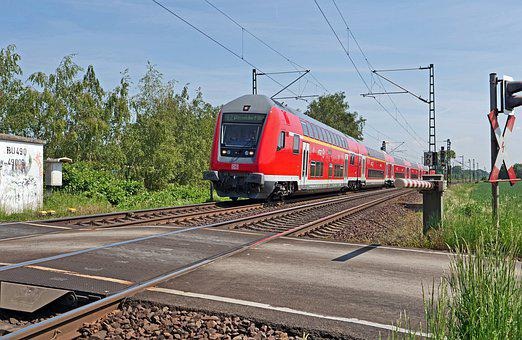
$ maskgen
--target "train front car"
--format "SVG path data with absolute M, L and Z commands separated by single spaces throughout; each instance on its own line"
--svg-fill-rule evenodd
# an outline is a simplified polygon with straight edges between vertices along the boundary
M 273 195 L 286 195 L 295 190 L 300 167 L 299 136 L 290 132 L 298 127 L 294 117 L 283 112 L 277 104 L 266 96 L 258 95 L 244 95 L 224 105 L 219 114 L 216 126 L 211 157 L 211 171 L 204 172 L 204 179 L 212 182 L 219 196 L 235 199 L 240 197 L 256 199 L 266 199 Z

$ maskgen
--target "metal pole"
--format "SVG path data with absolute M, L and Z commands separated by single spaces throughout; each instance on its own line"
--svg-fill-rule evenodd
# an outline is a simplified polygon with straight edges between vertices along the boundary
M 465 180 L 465 176 L 464 169 L 465 171 L 464 155 L 462 155 L 461 158 L 461 182 L 464 182 Z
M 499 229 L 499 188 L 497 182 L 492 182 L 492 210 L 493 226 Z M 498 81 L 496 73 L 490 73 L 489 81 L 490 85 L 490 110 L 497 111 L 497 85 Z M 498 153 L 498 147 L 494 130 L 490 127 L 490 134 L 491 156 L 491 170 L 492 172 Z
M 436 152 L 437 150 L 436 144 L 435 111 L 435 95 L 434 72 L 434 64 L 429 64 L 429 70 L 430 74 L 429 75 L 429 151 Z
M 449 185 L 451 182 L 451 175 L 452 169 L 451 162 L 452 160 L 450 152 L 451 152 L 451 143 L 450 139 L 447 139 L 447 151 L 446 151 L 448 156 L 447 175 L 447 181 Z
M 252 93 L 253 95 L 257 95 L 257 73 L 256 69 L 253 69 L 252 72 Z
M 475 182 L 475 158 L 473 158 L 473 175 L 470 177 L 474 180 L 472 181 Z
M 469 175 L 469 182 L 473 181 L 472 180 L 472 174 L 471 159 L 468 159 L 468 163 Z
M 213 202 L 214 200 L 214 192 L 213 183 L 214 182 L 210 181 L 210 201 Z

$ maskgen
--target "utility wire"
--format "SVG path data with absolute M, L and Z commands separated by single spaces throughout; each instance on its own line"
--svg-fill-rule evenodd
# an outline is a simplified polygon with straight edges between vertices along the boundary
M 208 5 L 212 7 L 219 12 L 230 21 L 240 28 L 241 28 L 243 32 L 247 33 L 263 45 L 284 59 L 293 66 L 297 70 L 299 67 L 302 71 L 308 69 L 297 63 L 281 52 L 273 47 L 265 41 L 253 33 L 244 26 L 238 22 L 228 14 L 219 8 L 208 0 L 204 0 Z M 315 85 L 319 87 L 322 87 L 325 92 L 329 92 L 327 88 L 311 73 L 308 74 L 315 80 L 314 86 Z
M 192 28 L 230 53 L 250 66 L 263 72 L 262 70 L 251 62 L 246 59 L 241 55 L 231 49 L 204 31 L 188 21 L 175 12 L 156 0 L 150 0 L 154 3 Z M 266 76 L 280 86 L 283 87 L 285 86 L 275 79 L 269 75 Z M 299 95 L 293 91 L 289 89 L 285 89 L 297 97 Z M 309 102 L 305 99 L 302 99 L 307 102 Z
M 366 54 L 361 47 L 358 41 L 353 32 L 350 28 L 345 18 L 337 4 L 335 0 L 332 1 L 337 11 L 345 25 L 346 28 L 349 34 L 353 39 L 357 47 L 364 59 L 370 72 L 370 75 L 374 83 L 376 83 L 373 71 L 374 69 L 373 65 L 370 62 Z M 413 129 L 406 118 L 403 114 L 399 109 L 396 103 L 390 95 L 384 85 L 381 78 L 377 77 L 378 82 L 380 86 L 386 94 L 389 100 L 394 106 L 396 111 L 399 113 L 403 120 L 413 133 L 422 141 L 423 141 L 422 137 Z M 415 68 L 416 71 L 419 68 Z
M 325 13 L 317 1 L 318 0 L 313 0 L 328 25 L 347 56 L 352 64 L 358 75 L 361 80 L 369 92 L 371 92 L 371 89 L 355 62 L 346 48 L 342 42 L 339 36 L 328 19 Z M 373 97 L 380 107 L 402 128 L 413 138 L 413 140 L 423 148 L 423 146 L 409 130 L 389 111 L 377 98 Z

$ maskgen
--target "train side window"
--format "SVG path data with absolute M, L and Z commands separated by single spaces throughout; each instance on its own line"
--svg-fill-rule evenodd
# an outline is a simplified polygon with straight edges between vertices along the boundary
M 306 137 L 307 136 L 309 135 L 307 123 L 306 125 L 306 121 L 301 121 L 301 122 L 303 133 Z
M 316 163 L 315 161 L 311 161 L 310 164 L 310 177 L 315 177 L 316 175 Z
M 350 159 L 350 164 L 353 165 L 355 164 L 355 155 L 353 154 L 351 154 Z
M 317 132 L 317 127 L 315 125 L 311 124 L 310 125 L 310 130 L 312 134 L 312 138 L 317 139 L 319 139 L 319 136 Z
M 284 149 L 285 145 L 285 132 L 283 131 L 281 131 L 279 136 L 277 148 L 278 151 Z
M 344 175 L 344 166 L 342 165 L 336 165 L 335 168 L 335 172 L 334 176 L 337 177 L 342 178 Z
M 299 135 L 294 135 L 293 142 L 293 152 L 294 154 L 298 154 L 299 153 L 300 145 L 300 139 Z

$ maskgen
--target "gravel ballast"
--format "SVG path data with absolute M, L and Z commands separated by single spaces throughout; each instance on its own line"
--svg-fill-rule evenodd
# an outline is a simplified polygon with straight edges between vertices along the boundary
M 124 305 L 119 309 L 94 323 L 84 325 L 79 331 L 81 335 L 78 339 L 133 339 L 137 338 L 174 339 L 229 339 L 233 340 L 254 339 L 298 339 L 307 338 L 305 333 L 299 335 L 289 334 L 285 331 L 273 328 L 269 325 L 256 322 L 236 316 L 217 316 L 201 312 L 178 310 L 168 306 L 159 306 L 146 303 L 133 302 Z

